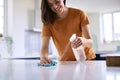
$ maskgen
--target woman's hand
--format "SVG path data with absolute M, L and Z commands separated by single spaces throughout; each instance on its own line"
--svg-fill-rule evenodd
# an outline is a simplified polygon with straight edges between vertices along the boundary
M 71 41 L 71 46 L 74 48 L 76 48 L 82 45 L 84 46 L 86 44 L 87 40 L 83 37 L 77 37 L 72 43 Z
M 51 60 L 45 57 L 41 57 L 40 59 L 40 63 L 43 67 L 45 64 L 50 64 L 51 62 Z

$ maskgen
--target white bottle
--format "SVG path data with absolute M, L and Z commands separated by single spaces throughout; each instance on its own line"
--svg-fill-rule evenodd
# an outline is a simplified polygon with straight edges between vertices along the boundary
M 73 52 L 77 61 L 80 62 L 81 61 L 85 61 L 86 60 L 85 51 L 84 53 L 84 48 L 81 46 L 83 45 L 79 46 L 78 48 L 74 48 L 72 47 Z M 70 42 L 73 42 L 76 38 L 76 34 L 73 34 L 70 38 Z

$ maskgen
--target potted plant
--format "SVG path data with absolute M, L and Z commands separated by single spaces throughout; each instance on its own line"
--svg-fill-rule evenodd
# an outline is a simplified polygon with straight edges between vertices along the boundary
M 3 37 L 2 33 L 0 33 L 0 37 Z
M 7 47 L 8 52 L 11 56 L 13 52 L 13 41 L 12 37 L 8 36 L 6 36 L 5 39 Z

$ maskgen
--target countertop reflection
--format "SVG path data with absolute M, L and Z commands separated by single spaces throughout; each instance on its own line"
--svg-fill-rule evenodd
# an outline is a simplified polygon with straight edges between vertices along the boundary
M 110 78 L 108 77 L 112 75 L 111 74 L 112 72 L 116 72 L 112 70 L 117 68 L 107 68 L 106 66 L 106 62 L 104 61 L 87 61 L 82 63 L 78 63 L 75 61 L 66 61 L 58 62 L 57 60 L 57 64 L 56 66 L 48 67 L 41 67 L 37 65 L 39 62 L 39 60 L 0 60 L 0 80 L 106 80 Z M 117 74 L 119 79 L 120 79 L 119 76 L 120 78 L 120 71 L 119 73 L 120 68 L 119 67 L 116 71 Z M 115 79 L 111 79 L 109 80 L 113 80 Z

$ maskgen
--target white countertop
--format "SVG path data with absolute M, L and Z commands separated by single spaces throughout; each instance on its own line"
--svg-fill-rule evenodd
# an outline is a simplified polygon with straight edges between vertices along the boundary
M 100 55 L 101 57 L 112 56 L 120 56 L 120 52 L 111 52 L 113 53 L 102 54 Z
M 120 67 L 106 67 L 106 62 L 104 61 L 87 61 L 84 63 L 79 64 L 74 61 L 69 61 L 57 62 L 59 63 L 55 66 L 51 67 L 41 67 L 37 66 L 37 63 L 39 63 L 39 60 L 0 60 L 0 80 L 118 80 L 118 77 L 120 80 Z

